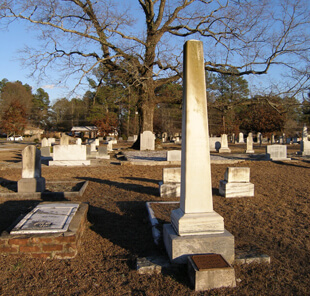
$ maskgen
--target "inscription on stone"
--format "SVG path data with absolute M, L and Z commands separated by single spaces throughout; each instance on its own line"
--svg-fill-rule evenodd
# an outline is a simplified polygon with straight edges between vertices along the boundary
M 205 254 L 201 255 L 194 255 L 191 257 L 196 266 L 198 270 L 203 270 L 217 268 L 222 268 L 229 267 L 229 265 L 223 257 L 219 254 Z
M 13 234 L 25 234 L 48 233 L 52 233 L 65 232 L 68 228 L 71 220 L 78 208 L 79 204 L 73 203 L 53 203 L 51 204 L 43 204 L 39 205 L 35 208 L 22 219 L 13 229 L 10 233 Z

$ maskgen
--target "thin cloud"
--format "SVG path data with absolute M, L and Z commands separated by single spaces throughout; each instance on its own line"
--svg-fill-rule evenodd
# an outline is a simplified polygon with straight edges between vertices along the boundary
M 45 85 L 41 87 L 44 89 L 54 89 L 55 87 L 55 85 L 53 84 L 49 84 L 51 85 Z

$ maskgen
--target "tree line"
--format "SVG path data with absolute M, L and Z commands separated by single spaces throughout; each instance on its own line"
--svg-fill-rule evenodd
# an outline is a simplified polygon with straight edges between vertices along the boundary
M 131 87 L 126 88 L 109 74 L 98 87 L 95 81 L 89 79 L 89 90 L 80 98 L 61 98 L 51 105 L 48 94 L 41 87 L 34 92 L 30 86 L 19 81 L 13 82 L 3 79 L 0 83 L 0 109 L 1 115 L 0 128 L 8 135 L 22 134 L 27 125 L 38 127 L 46 131 L 54 131 L 69 132 L 73 126 L 80 126 L 95 125 L 103 136 L 114 132 L 126 139 L 129 135 L 138 134 L 140 117 L 137 111 L 139 96 Z M 229 134 L 243 132 L 260 132 L 268 136 L 272 133 L 285 133 L 289 136 L 295 136 L 300 131 L 304 123 L 310 124 L 310 100 L 309 96 L 301 102 L 294 97 L 273 95 L 255 95 L 250 97 L 248 83 L 242 76 L 217 73 L 206 71 L 206 80 L 208 103 L 209 129 L 211 135 Z M 182 118 L 182 86 L 176 82 L 171 82 L 158 87 L 155 91 L 157 103 L 154 108 L 154 132 L 158 134 L 166 132 L 170 135 L 181 132 Z M 101 73 L 100 77 L 106 76 Z

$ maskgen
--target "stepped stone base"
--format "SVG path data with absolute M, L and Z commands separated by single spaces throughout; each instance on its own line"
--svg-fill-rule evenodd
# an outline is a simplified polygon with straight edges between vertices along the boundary
M 189 255 L 209 253 L 217 253 L 222 255 L 225 259 L 230 264 L 234 262 L 234 256 L 235 252 L 234 247 L 234 236 L 229 232 L 225 229 L 223 233 L 214 234 L 198 235 L 194 235 L 180 236 L 176 233 L 171 224 L 165 224 L 163 228 L 163 236 L 164 242 L 169 258 L 172 263 L 185 264 L 187 263 L 187 258 Z

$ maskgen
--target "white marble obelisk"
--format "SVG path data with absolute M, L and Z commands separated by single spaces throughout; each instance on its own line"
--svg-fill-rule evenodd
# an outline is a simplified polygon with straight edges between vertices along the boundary
M 183 92 L 182 138 L 181 180 L 181 187 L 180 208 L 171 212 L 171 220 L 172 226 L 179 235 L 190 235 L 214 233 L 220 233 L 224 232 L 224 222 L 222 217 L 213 210 L 210 153 L 208 123 L 207 105 L 204 62 L 203 46 L 201 41 L 192 40 L 185 43 L 184 50 Z
M 177 263 L 183 264 L 187 262 L 187 255 L 194 254 L 214 253 L 221 254 L 231 264 L 234 260 L 234 236 L 224 228 L 224 218 L 213 210 L 210 155 L 206 91 L 203 47 L 201 41 L 191 40 L 185 43 L 184 48 L 183 95 L 182 140 L 181 179 L 181 187 L 180 208 L 172 211 L 171 216 L 171 224 L 165 224 L 163 227 L 163 237 L 166 250 L 171 261 Z

